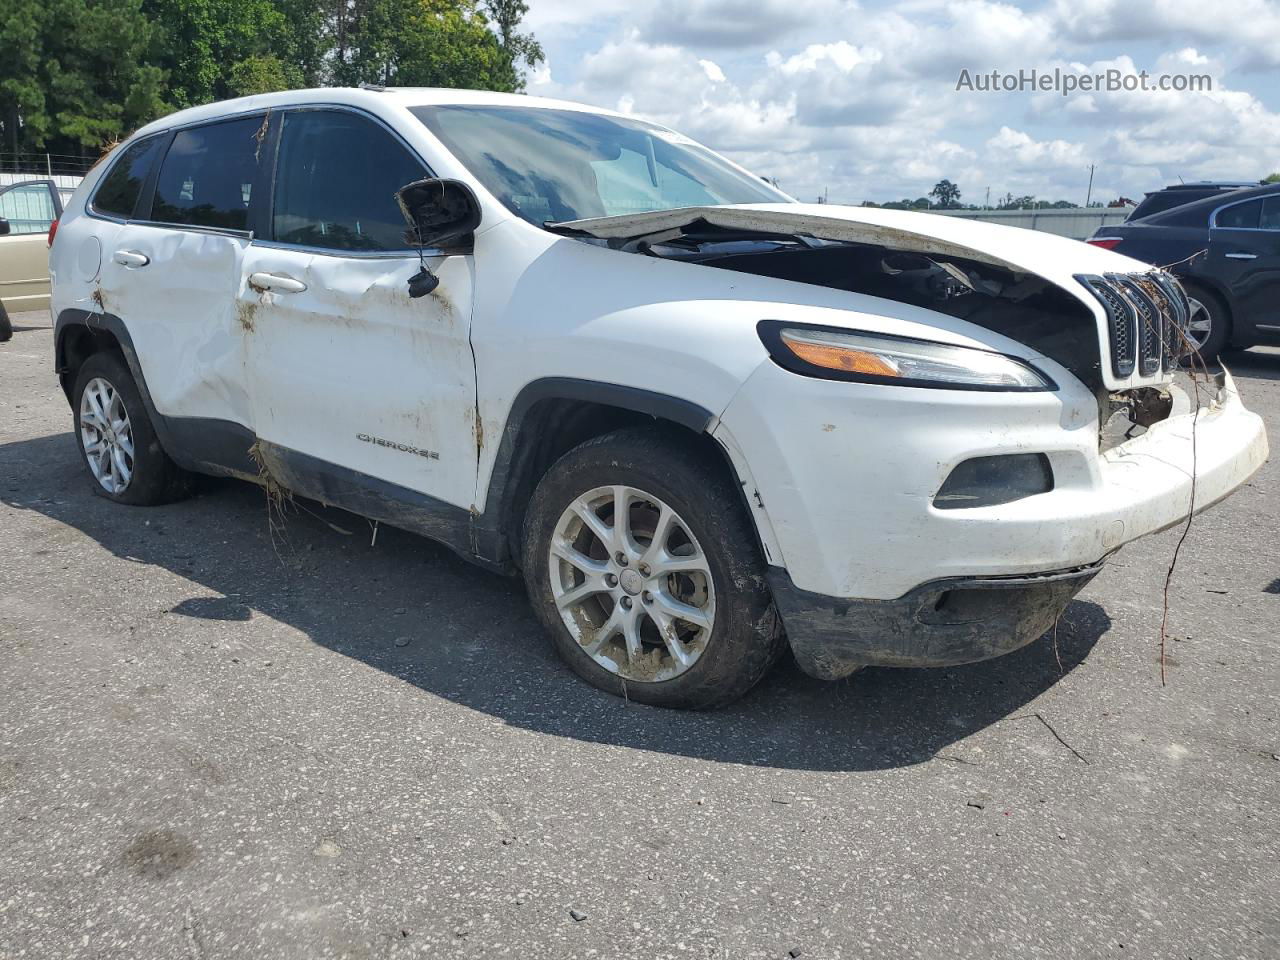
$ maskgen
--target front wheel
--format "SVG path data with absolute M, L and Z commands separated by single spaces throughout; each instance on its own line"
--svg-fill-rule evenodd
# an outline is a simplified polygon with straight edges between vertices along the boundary
M 116 353 L 103 352 L 92 355 L 80 367 L 73 390 L 74 425 L 77 442 L 97 493 L 117 502 L 134 505 L 155 505 L 179 499 L 189 491 L 190 475 L 176 466 L 162 448 L 134 380 L 122 358 Z
M 13 330 L 12 323 L 3 303 L 0 303 L 0 342 L 4 342 L 10 340 L 13 335 Z
M 526 517 L 523 564 L 528 593 L 537 614 L 569 666 L 593 685 L 640 702 L 669 707 L 708 708 L 723 705 L 743 695 L 763 676 L 782 650 L 782 640 L 751 524 L 722 465 L 696 443 L 652 428 L 624 429 L 583 443 L 554 464 L 538 485 Z

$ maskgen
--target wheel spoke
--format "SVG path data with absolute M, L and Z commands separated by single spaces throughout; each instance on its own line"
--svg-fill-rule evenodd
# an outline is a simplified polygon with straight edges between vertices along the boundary
M 84 452 L 87 457 L 95 457 L 100 453 L 103 447 L 103 442 L 100 436 L 99 438 L 85 444 L 84 448 Z
M 131 432 L 126 426 L 125 431 L 117 433 L 117 444 L 129 458 L 132 463 L 134 456 L 134 447 Z
M 131 468 L 125 459 L 125 455 L 118 445 L 112 447 L 113 474 L 122 485 L 127 483 L 131 477 Z
M 669 507 L 663 504 L 660 509 L 659 516 L 656 522 L 652 540 L 642 555 L 641 560 L 652 568 L 662 557 L 667 555 L 666 544 L 670 537 L 673 524 L 675 520 L 675 512 Z
M 625 553 L 629 559 L 637 559 L 643 550 L 635 540 L 630 529 L 630 505 L 633 498 L 630 489 L 624 486 L 613 486 L 614 505 L 613 522 L 614 544 L 615 548 Z
M 694 655 L 678 637 L 674 619 L 663 610 L 651 608 L 647 611 L 650 618 L 655 624 L 666 648 L 670 654 L 682 667 L 686 667 L 694 661 Z
M 620 605 L 615 606 L 610 616 L 583 647 L 589 655 L 595 656 L 605 644 L 622 629 L 622 616 L 623 611 Z
M 608 588 L 604 584 L 602 577 L 590 576 L 580 584 L 569 589 L 555 598 L 558 607 L 562 609 L 574 605 L 591 596 L 608 592 Z
M 589 576 L 603 576 L 608 570 L 607 563 L 590 558 L 573 547 L 557 539 L 553 541 L 550 551 L 553 556 L 558 557 Z
M 641 618 L 638 606 L 623 611 L 622 631 L 627 652 L 628 661 L 633 665 L 637 664 L 642 655 L 642 646 L 640 636 L 640 626 Z
M 706 559 L 699 551 L 687 556 L 679 555 L 674 555 L 663 550 L 661 553 L 648 562 L 652 575 L 656 576 L 665 574 L 680 573 L 700 573 L 710 577 L 710 569 Z
M 654 594 L 654 607 L 672 619 L 683 621 L 693 626 L 703 629 L 710 629 L 712 624 L 711 619 L 704 610 L 674 598 L 664 591 L 660 591 Z
M 586 502 L 579 500 L 572 505 L 573 511 L 611 553 L 614 548 L 614 530 L 597 515 Z

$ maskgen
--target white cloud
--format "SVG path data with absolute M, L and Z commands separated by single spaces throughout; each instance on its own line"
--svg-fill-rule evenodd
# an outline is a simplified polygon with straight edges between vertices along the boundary
M 1082 200 L 1090 163 L 1098 165 L 1095 198 L 1116 191 L 1133 196 L 1181 177 L 1213 179 L 1260 176 L 1280 166 L 1280 118 L 1262 98 L 1277 94 L 1276 71 L 1254 73 L 1280 42 L 1280 21 L 1269 36 L 1240 39 L 1280 16 L 1280 3 L 1238 0 L 1230 18 L 1196 14 L 1210 23 L 1184 29 L 1197 9 L 1177 0 L 1029 0 L 1015 3 L 980 0 L 861 0 L 658 0 L 650 4 L 538 0 L 531 12 L 549 5 L 565 14 L 543 41 L 556 63 L 530 78 L 530 92 L 591 102 L 651 118 L 686 132 L 760 173 L 778 177 L 784 189 L 809 199 L 829 187 L 832 200 L 890 199 L 924 194 L 942 176 L 961 184 L 966 201 L 980 202 L 987 190 Z M 1080 72 L 1105 70 L 1211 74 L 1213 93 L 1091 92 L 1064 98 L 1055 94 L 956 92 L 958 72 L 1055 68 Z

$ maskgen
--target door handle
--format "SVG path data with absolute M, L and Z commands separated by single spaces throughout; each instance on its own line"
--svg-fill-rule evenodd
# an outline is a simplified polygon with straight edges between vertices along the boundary
M 1257 259 L 1257 254 L 1237 252 L 1235 253 L 1229 253 L 1225 254 L 1225 258 L 1240 260 L 1250 260 Z
M 114 255 L 115 262 L 125 267 L 136 268 L 144 267 L 150 263 L 150 258 L 146 255 L 136 251 L 124 250 L 117 250 Z
M 307 290 L 306 284 L 291 277 L 261 272 L 255 272 L 249 276 L 248 283 L 253 289 L 261 291 L 270 291 L 284 293 L 297 293 Z

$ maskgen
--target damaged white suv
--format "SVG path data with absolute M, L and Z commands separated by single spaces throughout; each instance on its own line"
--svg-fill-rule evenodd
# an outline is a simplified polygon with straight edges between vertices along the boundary
M 788 643 L 807 673 L 834 679 L 865 665 L 939 666 L 991 658 L 1035 640 L 1121 544 L 1179 522 L 1195 509 L 1228 496 L 1264 462 L 1268 448 L 1261 420 L 1244 409 L 1225 371 L 1194 399 L 1174 383 L 1188 302 L 1171 276 L 1096 247 L 1039 233 L 923 214 L 799 204 L 736 165 L 663 126 L 572 104 L 468 91 L 323 89 L 255 97 L 179 112 L 142 129 L 88 176 L 63 215 L 52 250 L 57 365 L 95 489 L 120 503 L 153 504 L 180 496 L 192 471 L 261 481 L 432 537 L 491 570 L 523 573 L 532 604 L 570 666 L 593 684 L 650 703 L 698 708 L 726 703 L 752 687 Z

